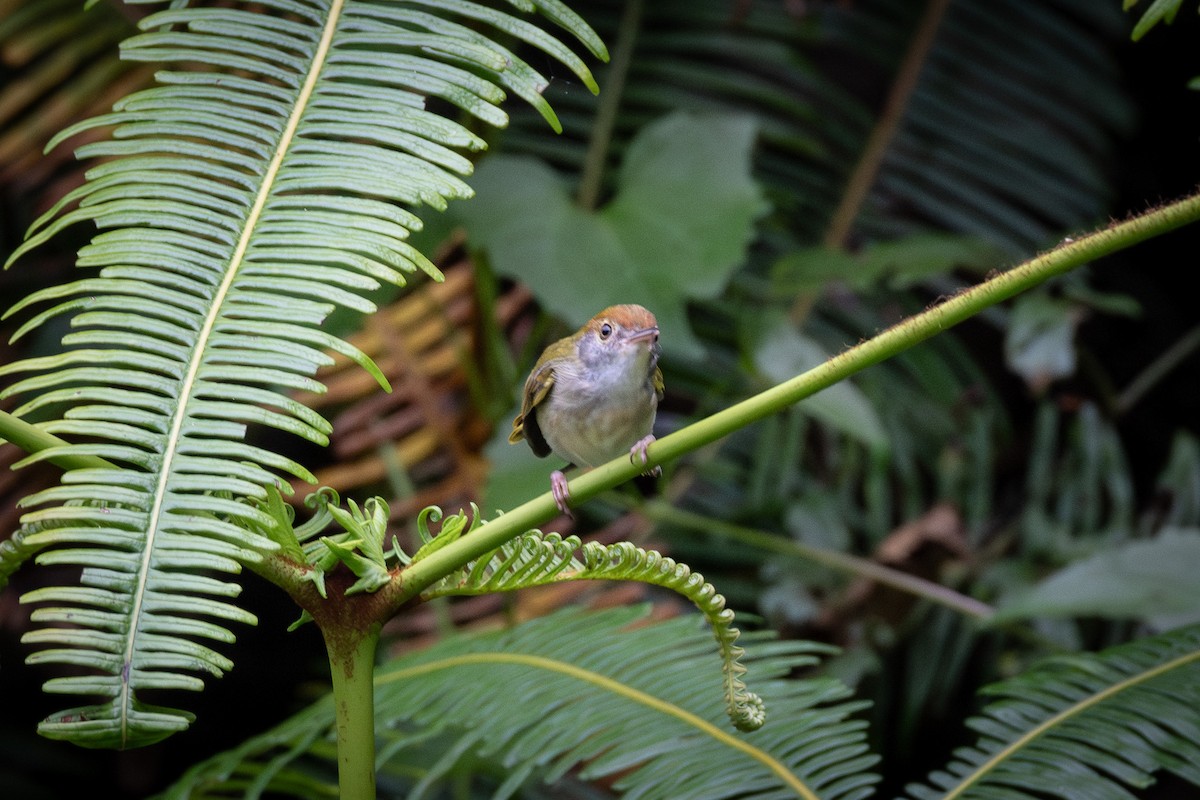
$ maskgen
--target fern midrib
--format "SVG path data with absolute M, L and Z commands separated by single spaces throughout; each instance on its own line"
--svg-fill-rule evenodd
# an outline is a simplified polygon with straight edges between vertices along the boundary
M 723 745 L 743 753 L 777 775 L 782 782 L 806 800 L 819 800 L 818 796 L 782 763 L 770 754 L 698 716 L 678 706 L 601 674 L 562 661 L 530 654 L 490 652 L 467 654 L 438 659 L 424 664 L 379 674 L 375 680 L 377 686 L 423 675 L 458 666 L 504 664 L 516 664 L 566 675 L 673 717 L 718 741 Z
M 953 800 L 961 796 L 974 785 L 987 778 L 996 766 L 1037 738 L 1065 721 L 1094 707 L 1116 695 L 1200 659 L 1200 650 L 1186 654 L 1145 672 L 1139 673 L 1109 687 L 1057 713 L 999 750 L 990 758 L 983 762 L 966 778 L 944 796 L 942 800 Z
M 131 686 L 130 675 L 156 537 L 161 529 L 160 517 L 184 423 L 188 417 L 188 411 L 197 376 L 218 318 L 240 269 L 283 160 L 295 136 L 295 132 L 312 95 L 330 48 L 345 0 L 333 0 L 311 67 L 298 93 L 294 108 L 282 132 L 229 263 L 203 324 L 199 330 L 188 367 L 181 382 L 177 406 L 165 441 L 164 456 L 155 490 L 141 563 L 140 582 L 134 595 L 130 626 L 124 654 L 121 691 L 120 724 L 122 744 L 127 744 Z

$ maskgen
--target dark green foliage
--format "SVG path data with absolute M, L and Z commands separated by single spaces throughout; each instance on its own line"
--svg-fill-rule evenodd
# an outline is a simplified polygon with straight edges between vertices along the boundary
M 386 662 L 377 669 L 376 728 L 385 755 L 436 734 L 450 735 L 441 758 L 410 783 L 414 796 L 439 784 L 471 753 L 502 764 L 508 776 L 494 796 L 510 796 L 528 780 L 557 778 L 580 766 L 584 778 L 613 778 L 626 798 L 786 798 L 809 790 L 824 798 L 848 800 L 868 796 L 875 779 L 868 772 L 875 759 L 866 751 L 863 724 L 849 716 L 861 708 L 840 684 L 828 679 L 784 680 L 792 670 L 812 666 L 826 648 L 751 634 L 749 663 L 776 718 L 758 732 L 737 735 L 729 728 L 712 668 L 710 635 L 691 616 L 647 624 L 643 609 L 626 608 L 594 613 L 568 609 L 502 632 L 452 638 L 422 651 Z M 166 797 L 242 797 L 242 784 L 256 778 L 260 786 L 308 784 L 298 796 L 319 797 L 327 789 L 312 770 L 313 757 L 328 757 L 324 742 L 333 720 L 331 703 L 323 701 L 275 729 L 193 769 L 167 793 Z M 465 728 L 461 720 L 479 723 Z
M 1102 653 L 1065 656 L 1042 663 L 1017 678 L 983 689 L 984 696 L 997 699 L 966 724 L 981 737 L 973 747 L 960 749 L 945 770 L 933 773 L 928 781 L 938 788 L 909 786 L 910 797 L 932 800 L 950 791 L 965 800 L 1000 798 L 1087 798 L 1091 800 L 1121 800 L 1132 797 L 1128 790 L 1152 785 L 1155 771 L 1166 770 L 1200 787 L 1200 627 L 1194 626 L 1107 650 Z

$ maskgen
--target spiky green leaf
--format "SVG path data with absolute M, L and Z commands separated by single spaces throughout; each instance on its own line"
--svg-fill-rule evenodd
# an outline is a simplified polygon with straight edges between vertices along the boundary
M 65 129 L 52 146 L 90 129 L 111 129 L 111 136 L 79 147 L 78 157 L 101 159 L 84 183 L 37 221 L 9 263 L 69 226 L 86 221 L 102 230 L 79 254 L 89 276 L 33 293 L 7 312 L 34 315 L 18 330 L 21 337 L 67 316 L 71 326 L 63 352 L 1 366 L 0 377 L 14 376 L 0 398 L 24 397 L 19 414 L 37 414 L 39 426 L 70 441 L 32 455 L 27 462 L 67 455 L 100 456 L 107 465 L 66 473 L 62 485 L 26 499 L 28 534 L 3 554 L 6 565 L 42 551 L 42 561 L 85 565 L 81 585 L 41 588 L 24 599 L 42 604 L 46 627 L 31 632 L 30 643 L 56 646 L 35 652 L 34 660 L 91 668 L 95 675 L 51 683 L 55 690 L 103 696 L 104 702 L 55 714 L 42 732 L 93 746 L 136 746 L 187 726 L 188 712 L 144 705 L 139 694 L 156 688 L 200 688 L 195 673 L 220 675 L 229 665 L 195 640 L 230 641 L 229 623 L 254 621 L 232 603 L 238 585 L 228 578 L 280 546 L 263 533 L 273 522 L 255 503 L 286 475 L 313 481 L 303 464 L 245 441 L 248 426 L 269 426 L 324 445 L 331 426 L 291 397 L 293 390 L 324 391 L 313 375 L 334 350 L 355 360 L 387 386 L 371 359 L 319 327 L 333 310 L 373 311 L 364 294 L 420 270 L 438 278 L 434 266 L 405 240 L 420 223 L 412 209 L 468 197 L 469 153 L 484 145 L 460 120 L 460 112 L 500 126 L 508 120 L 498 104 L 511 93 L 526 99 L 557 125 L 541 93 L 547 81 L 497 39 L 527 43 L 561 60 L 591 87 L 595 84 L 582 60 L 523 12 L 513 13 L 470 2 L 396 4 L 377 0 L 283 0 L 269 3 L 196 8 L 177 3 L 141 19 L 140 32 L 121 46 L 126 61 L 185 62 L 193 68 L 158 72 L 158 85 L 127 96 L 108 113 Z M 603 47 L 579 17 L 552 0 L 538 4 L 541 14 L 603 56 Z M 77 611 L 88 630 L 67 636 L 57 629 Z M 425 108 L 435 98 L 453 110 L 443 113 Z M 223 574 L 221 580 L 199 581 L 201 569 Z
M 1098 654 L 1073 655 L 1049 660 L 1016 678 L 984 689 L 985 694 L 998 699 L 967 723 L 980 736 L 975 745 L 960 749 L 947 767 L 928 776 L 929 785 L 908 786 L 909 796 L 922 800 L 938 798 L 1032 800 L 1043 798 L 1078 798 L 1123 800 L 1134 796 L 1127 790 L 1151 785 L 1156 771 L 1168 771 L 1200 787 L 1200 625 L 1115 647 Z

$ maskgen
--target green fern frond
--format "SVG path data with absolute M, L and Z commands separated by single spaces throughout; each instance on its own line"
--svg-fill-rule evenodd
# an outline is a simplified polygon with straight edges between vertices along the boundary
M 576 580 L 604 580 L 637 581 L 670 589 L 691 601 L 707 618 L 719 647 L 728 717 L 742 731 L 755 731 L 765 723 L 766 711 L 761 697 L 747 689 L 742 679 L 746 670 L 741 661 L 746 651 L 735 644 L 741 632 L 733 625 L 734 613 L 725 607 L 725 598 L 698 573 L 664 555 L 623 541 L 609 546 L 593 542 L 582 543 L 578 537 L 531 530 L 440 580 L 421 595 L 423 599 L 452 595 L 475 595 Z M 444 521 L 442 534 L 432 538 L 424 529 L 427 518 L 440 518 L 441 511 L 431 507 L 422 512 L 421 525 L 426 543 L 413 558 L 414 562 L 441 540 L 443 545 L 461 536 L 467 536 L 479 521 L 478 508 L 470 525 L 465 514 L 452 515 Z
M 620 608 L 593 613 L 570 608 L 501 632 L 451 638 L 428 649 L 385 662 L 376 673 L 376 725 L 383 775 L 398 751 L 439 732 L 452 737 L 412 791 L 432 788 L 469 755 L 503 763 L 507 778 L 493 796 L 510 796 L 531 779 L 552 780 L 579 766 L 583 779 L 611 779 L 623 797 L 687 798 L 814 798 L 854 800 L 868 796 L 876 778 L 867 772 L 877 759 L 867 753 L 862 722 L 849 718 L 864 704 L 847 700 L 850 690 L 833 679 L 795 680 L 784 677 L 796 668 L 812 665 L 825 648 L 799 642 L 780 642 L 756 633 L 751 666 L 762 678 L 763 695 L 774 711 L 772 722 L 759 731 L 739 735 L 728 730 L 704 665 L 710 645 L 693 617 L 648 623 L 644 609 Z M 317 797 L 328 791 L 313 764 L 329 765 L 334 709 L 327 698 L 270 731 L 194 767 L 164 795 L 173 798 L 243 797 L 240 785 L 251 783 L 265 791 L 289 786 L 296 796 Z
M 758 694 L 748 691 L 741 677 L 747 671 L 742 661 L 746 651 L 736 644 L 741 632 L 732 625 L 734 613 L 725 606 L 725 598 L 699 574 L 688 567 L 654 551 L 648 551 L 625 541 L 607 546 L 589 541 L 584 547 L 585 574 L 591 578 L 622 580 L 635 580 L 665 587 L 681 594 L 693 602 L 709 622 L 719 647 L 722 660 L 727 711 L 735 726 L 744 731 L 756 730 L 764 724 L 766 711 L 764 703 Z
M 83 564 L 82 586 L 41 589 L 24 599 L 49 604 L 34 617 L 48 624 L 28 640 L 63 644 L 37 653 L 33 660 L 90 667 L 97 675 L 52 680 L 49 690 L 103 696 L 104 703 L 58 713 L 41 730 L 95 747 L 145 744 L 188 725 L 189 713 L 142 706 L 138 692 L 159 687 L 200 688 L 194 672 L 218 674 L 229 666 L 194 638 L 230 641 L 227 623 L 254 621 L 230 603 L 238 584 L 193 576 L 201 568 L 231 575 L 279 546 L 262 532 L 275 524 L 259 505 L 271 485 L 286 486 L 279 473 L 314 481 L 302 464 L 245 441 L 248 425 L 266 425 L 324 445 L 330 424 L 289 396 L 290 390 L 324 391 L 312 376 L 333 349 L 360 363 L 386 388 L 382 374 L 364 353 L 319 328 L 334 309 L 375 310 L 363 294 L 420 270 L 437 277 L 437 269 L 405 240 L 421 224 L 411 209 L 468 197 L 469 152 L 484 147 L 481 139 L 458 122 L 424 108 L 432 97 L 483 121 L 503 126 L 508 118 L 497 106 L 510 92 L 531 101 L 556 125 L 540 94 L 546 79 L 486 34 L 495 32 L 561 59 L 589 86 L 595 85 L 582 61 L 551 35 L 522 18 L 465 0 L 435 6 L 358 0 L 294 0 L 241 7 L 191 8 L 177 2 L 140 20 L 141 33 L 122 44 L 127 61 L 185 62 L 203 69 L 161 71 L 157 86 L 125 97 L 111 112 L 63 130 L 52 146 L 90 128 L 112 128 L 112 138 L 80 146 L 78 157 L 105 159 L 88 172 L 88 181 L 36 222 L 8 264 L 68 226 L 89 221 L 102 230 L 80 253 L 79 264 L 99 273 L 36 292 L 9 309 L 8 315 L 39 309 L 18 331 L 20 337 L 69 315 L 65 352 L 0 366 L 0 376 L 21 375 L 0 397 L 25 396 L 17 416 L 38 412 L 40 428 L 77 441 L 34 454 L 26 462 L 64 455 L 98 455 L 110 466 L 67 472 L 61 486 L 27 497 L 25 522 L 44 529 L 26 539 L 48 549 L 38 559 Z M 552 0 L 536 9 L 601 55 L 604 48 L 578 17 Z M 58 628 L 74 613 L 93 620 L 85 634 L 65 634 Z
M 984 694 L 1000 698 L 967 724 L 982 737 L 974 746 L 961 749 L 946 769 L 929 775 L 930 786 L 911 785 L 907 790 L 913 798 L 1010 798 L 1131 798 L 1126 788 L 1143 788 L 1153 783 L 1155 771 L 1166 770 L 1200 787 L 1200 625 L 1115 647 L 1100 653 L 1054 658 L 1016 678 L 985 689 Z
M 758 730 L 766 721 L 765 707 L 760 697 L 747 689 L 743 681 L 745 650 L 736 644 L 741 632 L 733 625 L 734 613 L 725 607 L 725 599 L 697 572 L 659 553 L 622 542 L 608 546 L 535 530 L 522 534 L 438 581 L 420 595 L 423 600 L 455 595 L 479 595 L 568 581 L 597 580 L 637 581 L 667 588 L 687 598 L 705 615 L 717 640 L 722 666 L 727 713 L 735 726 L 744 731 Z M 387 505 L 378 497 L 367 501 L 361 508 L 351 500 L 347 510 L 325 501 L 321 507 L 343 532 L 321 537 L 301 548 L 300 539 L 292 530 L 292 510 L 282 502 L 276 489 L 271 488 L 266 499 L 256 504 L 274 523 L 258 529 L 293 559 L 310 567 L 307 576 L 324 596 L 324 575 L 339 564 L 346 566 L 358 579 L 345 593 L 376 592 L 392 580 L 394 569 L 414 564 L 486 523 L 472 504 L 472 516 L 462 513 L 445 516 L 433 505 L 419 513 L 416 526 L 423 543 L 411 557 L 403 552 L 396 541 L 390 551 L 384 549 L 388 518 Z M 436 534 L 430 530 L 430 521 L 443 523 Z M 295 625 L 312 619 L 305 614 Z
M 511 540 L 495 550 L 469 563 L 461 569 L 446 576 L 421 594 L 423 598 L 457 594 L 482 594 L 548 584 L 555 581 L 565 569 L 574 574 L 585 567 L 574 555 L 581 543 L 579 537 L 572 535 L 564 538 L 559 534 L 533 530 Z M 472 516 L 461 513 L 444 517 L 440 508 L 430 505 L 418 516 L 418 530 L 423 542 L 410 561 L 415 563 L 435 551 L 470 533 L 479 525 L 485 524 L 476 505 L 472 504 Z M 435 535 L 429 528 L 429 521 L 441 521 L 440 529 Z

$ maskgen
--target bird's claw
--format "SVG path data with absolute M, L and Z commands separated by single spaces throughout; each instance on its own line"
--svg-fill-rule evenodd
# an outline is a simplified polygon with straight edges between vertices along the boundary
M 630 450 L 630 458 L 633 463 L 637 463 L 638 458 L 644 466 L 648 460 L 648 446 L 657 440 L 653 435 L 647 435 L 634 444 Z M 646 473 L 657 477 L 661 476 L 662 472 L 661 466 L 656 466 Z
M 573 515 L 569 509 L 567 503 L 570 497 L 568 484 L 563 471 L 556 470 L 551 473 L 551 493 L 560 512 L 573 519 Z

